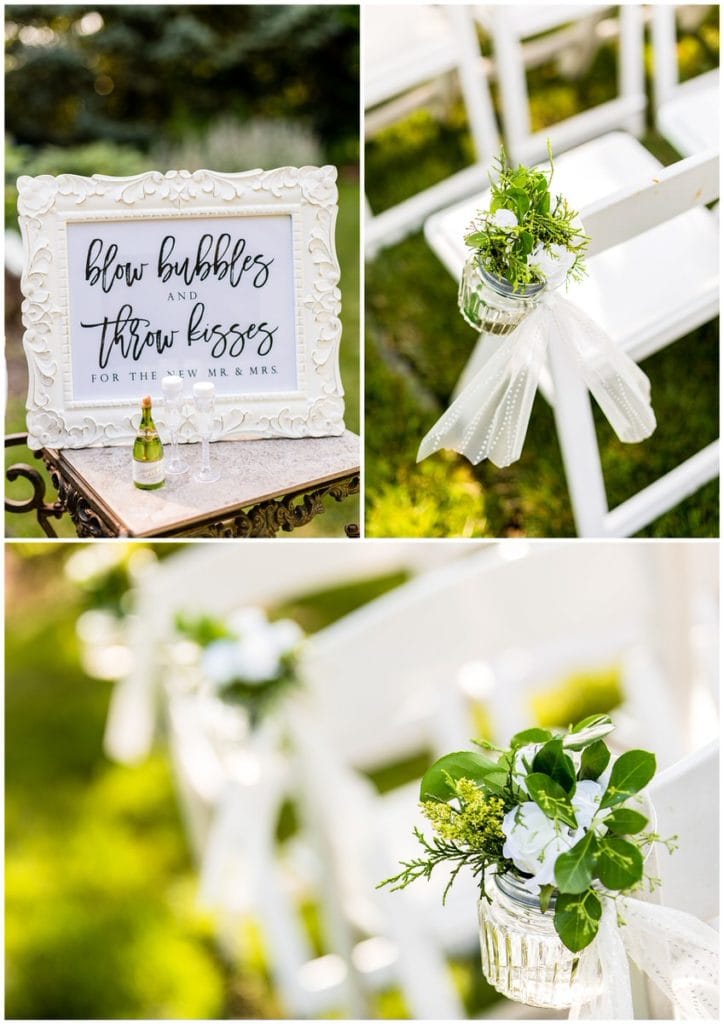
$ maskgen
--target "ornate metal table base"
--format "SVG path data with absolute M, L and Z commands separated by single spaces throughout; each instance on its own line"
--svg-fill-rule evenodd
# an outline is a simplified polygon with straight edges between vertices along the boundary
M 352 474 L 311 488 L 264 501 L 220 519 L 210 518 L 187 527 L 158 533 L 159 538 L 171 536 L 233 538 L 273 537 L 280 531 L 289 532 L 306 525 L 325 510 L 324 498 L 331 498 L 339 502 L 359 492 L 359 474 Z M 5 511 L 18 514 L 35 512 L 37 520 L 47 537 L 58 537 L 50 519 L 61 519 L 66 512 L 73 522 L 78 536 L 84 538 L 128 536 L 121 524 L 95 503 L 78 482 L 62 472 L 52 451 L 45 449 L 32 455 L 44 462 L 57 493 L 56 501 L 46 501 L 46 482 L 38 469 L 26 463 L 19 463 L 7 468 L 7 481 L 28 480 L 32 489 L 31 497 L 23 500 L 6 498 Z M 16 434 L 5 438 L 5 448 L 24 446 L 28 435 Z M 347 536 L 359 538 L 359 530 L 355 523 L 346 527 Z

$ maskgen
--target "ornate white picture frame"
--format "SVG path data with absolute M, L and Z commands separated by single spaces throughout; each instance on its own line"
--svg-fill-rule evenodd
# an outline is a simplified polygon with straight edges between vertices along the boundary
M 130 177 L 60 175 L 19 178 L 18 211 L 25 252 L 22 280 L 24 341 L 29 373 L 27 409 L 28 445 L 33 449 L 130 444 L 135 434 L 142 395 L 161 396 L 161 376 L 177 372 L 188 379 L 181 440 L 197 441 L 190 398 L 192 381 L 212 379 L 217 383 L 217 439 L 322 436 L 343 434 L 344 400 L 339 368 L 340 318 L 339 266 L 333 241 L 337 209 L 336 168 L 325 166 L 223 174 L 209 171 L 150 172 Z M 162 434 L 165 426 L 161 403 L 153 414 Z

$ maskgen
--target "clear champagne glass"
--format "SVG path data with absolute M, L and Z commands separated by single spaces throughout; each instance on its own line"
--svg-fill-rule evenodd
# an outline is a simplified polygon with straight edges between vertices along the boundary
M 180 476 L 188 472 L 190 466 L 182 457 L 179 450 L 178 439 L 181 417 L 183 381 L 179 376 L 170 375 L 163 378 L 161 383 L 164 405 L 168 411 L 167 422 L 171 437 L 171 458 L 165 470 L 167 476 Z
M 196 414 L 197 427 L 201 436 L 201 467 L 194 476 L 195 481 L 206 483 L 218 481 L 222 475 L 211 467 L 210 456 L 210 439 L 212 434 L 215 399 L 215 388 L 213 383 L 207 382 L 193 384 L 193 395 Z

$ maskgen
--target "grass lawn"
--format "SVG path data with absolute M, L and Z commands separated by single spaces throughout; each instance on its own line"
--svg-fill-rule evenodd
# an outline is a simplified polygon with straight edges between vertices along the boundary
M 440 452 L 416 466 L 415 457 L 420 440 L 449 403 L 450 394 L 477 338 L 457 312 L 457 287 L 419 233 L 380 253 L 366 268 L 366 529 L 368 536 L 391 537 L 573 536 L 574 526 L 552 411 L 540 395 L 536 398 L 523 455 L 513 466 L 501 471 L 487 462 L 475 467 L 453 452 Z M 615 506 L 718 436 L 718 324 L 716 320 L 644 361 L 641 366 L 650 378 L 658 429 L 643 445 L 622 445 L 596 407 L 595 418 L 610 507 Z M 366 160 L 366 190 L 373 209 L 377 212 L 465 166 L 474 157 L 461 106 L 453 103 L 443 110 L 420 109 L 368 142 Z M 576 82 L 563 79 L 552 64 L 531 74 L 533 126 L 536 130 L 612 96 L 616 57 L 609 46 L 601 48 L 584 80 Z M 714 481 L 640 532 L 641 537 L 709 537 L 719 535 L 718 481 Z M 718 64 L 718 23 L 715 13 L 680 42 L 686 77 Z M 677 157 L 662 139 L 650 131 L 642 141 L 666 164 Z

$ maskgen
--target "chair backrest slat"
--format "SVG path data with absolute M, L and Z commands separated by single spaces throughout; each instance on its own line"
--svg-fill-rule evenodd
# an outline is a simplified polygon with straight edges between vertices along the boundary
M 719 195 L 719 155 L 715 151 L 685 159 L 664 169 L 655 180 L 618 191 L 583 209 L 581 215 L 586 231 L 592 237 L 588 255 L 593 256 L 630 239 L 693 208 L 714 201 Z

